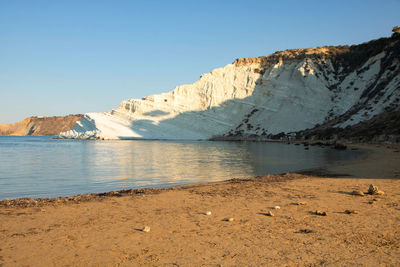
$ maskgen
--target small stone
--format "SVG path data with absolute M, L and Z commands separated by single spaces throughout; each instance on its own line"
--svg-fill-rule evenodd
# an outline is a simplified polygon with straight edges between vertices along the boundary
M 314 231 L 310 229 L 302 229 L 297 232 L 299 233 L 304 233 L 307 234 L 315 232 Z
M 145 226 L 142 230 L 144 232 L 150 232 L 150 227 L 149 226 Z
M 230 222 L 234 221 L 234 218 L 230 217 L 223 220 L 226 221 Z
M 272 206 L 274 207 L 270 207 L 273 209 L 280 209 L 280 206 Z
M 315 210 L 315 214 L 321 216 L 327 216 L 327 213 L 325 211 L 321 211 L 317 210 L 316 212 Z
M 348 214 L 358 214 L 358 211 L 356 210 L 345 210 L 345 213 Z
M 211 215 L 212 214 L 211 211 L 207 211 L 203 214 L 206 215 Z
M 368 190 L 368 194 L 374 195 L 375 194 L 379 191 L 377 187 L 372 184 L 371 183 Z
M 300 206 L 301 205 L 307 205 L 307 202 L 298 202 L 295 204 Z
M 360 196 L 364 196 L 364 193 L 362 191 L 358 190 L 354 190 L 351 194 L 353 195 Z
M 375 195 L 383 195 L 384 193 L 384 191 L 379 190 L 378 187 L 371 184 L 370 185 L 368 190 L 368 194 Z
M 270 211 L 269 210 L 266 214 L 267 216 L 274 217 L 275 215 Z

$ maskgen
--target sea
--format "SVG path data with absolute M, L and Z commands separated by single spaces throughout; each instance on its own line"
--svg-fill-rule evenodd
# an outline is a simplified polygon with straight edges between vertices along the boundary
M 153 140 L 121 140 L 105 141 L 56 139 L 55 137 L 42 137 L 0 136 L 0 200 L 4 199 L 28 197 L 39 198 L 65 196 L 88 193 L 99 193 L 123 189 L 157 187 L 166 187 L 191 183 L 198 183 L 219 181 L 235 178 L 249 178 L 261 175 L 290 172 L 341 163 L 359 158 L 363 152 L 350 150 L 341 151 L 325 147 L 311 146 L 307 149 L 302 145 L 297 145 L 273 142 L 239 142 L 217 141 L 175 141 Z

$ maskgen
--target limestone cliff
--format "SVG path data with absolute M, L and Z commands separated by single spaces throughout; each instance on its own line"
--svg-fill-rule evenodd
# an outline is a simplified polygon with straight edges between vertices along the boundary
M 400 96 L 400 34 L 395 33 L 389 38 L 384 38 L 353 46 L 323 47 L 287 50 L 262 57 L 238 59 L 231 64 L 202 75 L 198 81 L 190 85 L 182 85 L 167 93 L 149 96 L 141 99 L 131 99 L 123 101 L 117 109 L 102 113 L 88 113 L 76 125 L 73 130 L 62 133 L 59 137 L 70 138 L 100 138 L 123 139 L 128 138 L 151 139 L 207 139 L 217 136 L 247 136 L 252 135 L 265 136 L 302 130 L 335 120 L 334 127 L 344 127 L 368 120 L 389 108 L 399 109 Z
M 67 115 L 69 116 L 51 117 L 33 117 L 27 118 L 20 122 L 12 124 L 0 124 L 0 136 L 8 135 L 19 136 L 54 136 L 66 131 L 71 130 L 77 122 L 83 118 L 83 115 Z

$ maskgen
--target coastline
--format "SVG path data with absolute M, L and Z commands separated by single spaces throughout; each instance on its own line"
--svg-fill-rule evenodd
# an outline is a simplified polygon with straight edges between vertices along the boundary
M 149 193 L 165 191 L 184 186 L 195 186 L 207 184 L 213 184 L 221 182 L 229 182 L 231 179 L 215 182 L 208 182 L 192 183 L 168 186 L 147 187 L 124 189 L 102 192 L 77 194 L 73 195 L 50 197 L 21 197 L 0 199 L 0 207 L 29 207 L 40 206 L 57 203 L 72 203 L 78 201 L 87 201 L 98 200 L 112 196 L 119 196 Z M 362 165 L 365 159 L 366 161 L 374 151 L 370 147 L 375 145 L 356 144 L 349 147 L 352 149 L 361 149 L 365 152 L 362 158 L 343 163 L 339 165 L 333 164 L 316 168 L 304 169 L 293 171 L 290 173 L 300 174 L 323 177 L 354 177 L 353 171 L 349 171 L 349 173 L 344 174 L 335 173 L 334 169 L 340 166 L 345 166 L 354 164 L 360 162 Z M 246 139 L 239 142 L 268 142 L 286 144 L 286 141 L 276 140 L 264 140 Z M 292 142 L 287 145 L 302 145 L 304 142 Z M 239 178 L 244 180 L 258 178 L 250 176 L 245 178 Z M 331 147 L 333 148 L 329 142 L 321 146 Z M 285 173 L 273 173 L 264 175 L 276 175 L 283 174 Z M 240 140 L 218 140 L 221 141 L 238 141 Z M 233 180 L 237 180 L 238 178 L 232 178 Z M 400 173 L 400 167 L 399 169 L 399 175 Z
M 7 176 L 13 176 L 12 170 L 21 170 L 18 176 L 8 182 L 2 179 L 6 183 L 4 188 L 0 188 L 0 200 L 24 198 L 25 203 L 29 198 L 39 199 L 44 198 L 71 197 L 78 195 L 93 193 L 99 193 L 127 189 L 171 187 L 177 185 L 221 181 L 233 178 L 249 178 L 266 174 L 277 174 L 330 165 L 360 158 L 362 151 L 340 151 L 332 145 L 310 144 L 310 148 L 306 143 L 289 144 L 281 141 L 265 142 L 246 141 L 238 142 L 184 140 L 180 141 L 143 140 L 126 142 L 125 140 L 119 140 L 108 146 L 107 142 L 89 140 L 85 141 L 76 140 L 68 141 L 50 140 L 54 137 L 22 137 L 18 139 L 8 137 L 0 140 L 6 144 L 22 141 L 34 146 L 37 144 L 32 142 L 37 138 L 45 145 L 55 143 L 60 150 L 65 142 L 71 144 L 66 151 L 61 150 L 58 152 L 68 156 L 63 159 L 52 160 L 48 162 L 41 162 L 49 168 L 40 168 L 40 163 L 33 165 L 41 172 L 32 175 L 31 165 L 27 168 L 20 169 L 20 165 L 24 163 L 25 157 L 19 158 L 16 150 L 4 151 L 3 156 L 9 153 L 18 157 L 9 164 L 3 164 L 1 172 Z M 86 161 L 73 160 L 82 156 L 79 151 L 72 151 L 78 144 L 92 148 L 109 147 L 113 154 L 119 146 L 130 147 L 136 147 L 135 151 L 148 150 L 147 142 L 152 147 L 156 144 L 159 151 L 155 155 L 168 154 L 168 159 L 175 158 L 165 166 L 154 170 L 150 174 L 143 170 L 145 168 L 138 169 L 138 164 L 147 163 L 147 161 L 136 157 L 134 165 L 122 163 L 129 161 L 126 154 L 117 152 L 118 160 L 93 154 L 89 156 L 91 162 L 105 161 L 103 162 L 117 161 L 111 165 L 114 170 L 110 172 L 101 167 L 94 170 L 89 170 Z M 208 159 L 204 162 L 191 162 L 191 156 L 180 157 L 181 153 L 175 149 L 175 144 L 183 144 L 198 157 L 198 151 L 203 152 L 203 157 Z M 245 149 L 248 154 L 247 158 L 242 158 L 242 152 L 234 153 L 226 157 L 225 150 L 229 151 L 233 148 L 241 150 Z M 45 170 L 58 169 L 62 167 L 72 171 L 52 174 Z M 18 181 L 30 177 L 17 191 L 12 185 L 18 186 Z M 213 150 L 218 150 L 216 154 L 206 149 L 198 150 L 198 145 L 206 147 L 210 146 Z M 38 154 L 38 159 L 42 158 L 40 149 L 35 149 L 32 154 Z M 54 180 L 49 188 L 46 179 Z M 192 168 L 186 168 L 184 162 L 188 162 Z M 88 185 L 81 186 L 82 181 Z M 14 166 L 13 162 L 21 162 Z M 154 161 L 157 157 L 148 159 Z M 72 168 L 77 174 L 73 175 Z M 121 172 L 125 174 L 114 175 Z M 161 161 L 165 157 L 160 157 Z M 151 179 L 156 178 L 155 182 Z
M 369 178 L 394 179 L 400 179 L 400 145 L 386 144 L 361 144 L 346 144 L 352 149 L 360 149 L 365 151 L 366 153 L 359 159 L 347 162 L 337 165 L 333 165 L 324 167 L 309 169 L 298 171 L 295 173 L 314 176 L 343 178 L 347 177 L 358 178 L 356 177 Z
M 7 266 L 23 265 L 38 266 L 49 265 L 102 266 L 157 265 L 209 265 L 213 266 L 224 265 L 351 265 L 396 265 L 400 264 L 400 233 L 398 227 L 400 220 L 400 181 L 398 177 L 400 157 L 398 146 L 357 144 L 350 146 L 370 151 L 365 158 L 339 165 L 310 170 L 315 173 L 322 170 L 328 175 L 341 174 L 351 175 L 340 179 L 290 173 L 279 175 L 269 175 L 247 179 L 233 179 L 221 182 L 175 186 L 171 188 L 124 190 L 99 194 L 89 194 L 63 198 L 55 198 L 44 201 L 27 199 L 5 205 L 5 201 L 0 201 L 0 265 Z M 378 196 L 367 195 L 362 197 L 351 195 L 354 190 L 367 191 L 370 183 L 386 193 Z M 315 210 L 326 211 L 329 216 L 317 216 Z M 345 210 L 356 210 L 358 214 L 346 214 Z M 140 231 L 146 226 L 150 226 L 150 232 Z M 205 211 L 212 211 L 211 216 L 204 215 Z M 231 216 L 234 221 L 223 221 Z M 268 211 L 276 216 L 266 216 Z M 271 209 L 278 205 L 281 209 Z

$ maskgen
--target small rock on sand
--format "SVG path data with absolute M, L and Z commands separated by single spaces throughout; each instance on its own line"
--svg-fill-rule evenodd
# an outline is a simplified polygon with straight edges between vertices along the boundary
M 274 217 L 274 214 L 270 211 L 269 210 L 266 214 L 267 216 Z
M 383 191 L 379 190 L 377 186 L 375 186 L 372 184 L 371 183 L 368 190 L 368 194 L 375 195 L 383 195 L 384 193 Z
M 223 221 L 231 222 L 234 221 L 234 218 L 231 217 L 223 219 Z
M 381 199 L 373 198 L 375 199 L 370 200 L 368 203 L 370 204 L 374 204 Z
M 145 226 L 142 230 L 144 232 L 150 232 L 150 227 L 149 226 Z
M 280 209 L 280 206 L 272 206 L 274 207 L 270 207 L 273 209 Z
M 371 183 L 368 190 L 368 194 L 374 194 L 378 192 L 378 188 L 372 184 Z
M 211 211 L 207 211 L 203 214 L 206 215 L 211 215 L 212 214 Z
M 297 232 L 298 233 L 304 233 L 307 234 L 315 232 L 314 231 L 310 229 L 302 229 Z
M 316 215 L 323 216 L 327 216 L 327 213 L 325 211 L 321 211 L 317 210 L 317 212 L 316 210 L 314 214 Z
M 345 213 L 348 214 L 358 214 L 358 211 L 356 210 L 345 210 Z
M 299 205 L 307 205 L 307 202 L 298 202 L 294 204 L 301 206 Z

